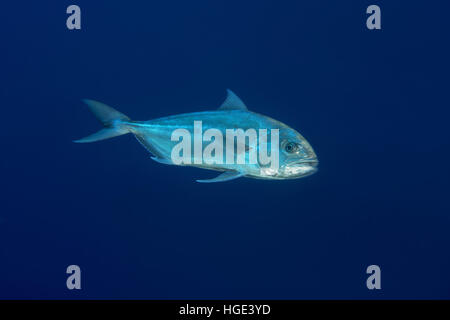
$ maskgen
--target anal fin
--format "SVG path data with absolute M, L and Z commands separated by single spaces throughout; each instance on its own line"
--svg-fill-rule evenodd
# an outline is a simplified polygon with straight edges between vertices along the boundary
M 169 165 L 174 165 L 174 163 L 170 160 L 162 158 L 155 157 L 151 157 L 151 159 L 159 163 Z
M 225 171 L 218 176 L 214 178 L 210 179 L 202 180 L 197 180 L 197 182 L 202 183 L 206 183 L 223 182 L 239 178 L 240 177 L 244 176 L 244 174 L 240 172 L 234 171 Z

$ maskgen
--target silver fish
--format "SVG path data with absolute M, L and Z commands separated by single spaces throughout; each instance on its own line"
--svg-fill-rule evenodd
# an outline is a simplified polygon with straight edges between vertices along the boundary
M 231 90 L 227 90 L 227 98 L 217 110 L 182 114 L 145 121 L 133 121 L 128 117 L 109 106 L 93 100 L 84 100 L 92 112 L 103 125 L 103 129 L 84 138 L 73 141 L 79 143 L 85 143 L 98 141 L 129 133 L 133 134 L 142 145 L 153 155 L 152 159 L 160 163 L 174 165 L 170 154 L 178 141 L 172 141 L 171 137 L 174 130 L 182 128 L 194 133 L 194 121 L 202 121 L 203 131 L 212 128 L 220 130 L 224 135 L 227 129 L 239 128 L 244 130 L 251 129 L 279 129 L 279 166 L 277 170 L 271 170 L 269 166 L 258 161 L 254 163 L 237 164 L 217 163 L 212 164 L 200 163 L 180 164 L 223 172 L 218 176 L 208 180 L 196 180 L 200 182 L 221 182 L 243 177 L 277 180 L 301 178 L 312 174 L 317 171 L 318 159 L 312 147 L 300 133 L 279 121 L 263 115 L 249 111 L 245 104 Z M 259 145 L 247 146 L 244 152 L 248 153 L 251 148 L 259 149 Z

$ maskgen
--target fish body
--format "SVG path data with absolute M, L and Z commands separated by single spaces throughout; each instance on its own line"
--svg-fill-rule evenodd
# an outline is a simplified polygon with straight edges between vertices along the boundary
M 318 162 L 317 157 L 308 141 L 298 132 L 281 122 L 267 116 L 249 111 L 243 102 L 232 92 L 228 90 L 227 98 L 219 109 L 211 111 L 188 113 L 159 118 L 147 121 L 133 121 L 123 114 L 108 106 L 92 100 L 85 100 L 90 109 L 104 125 L 104 129 L 92 135 L 74 142 L 92 142 L 131 132 L 141 144 L 152 154 L 155 161 L 166 164 L 175 164 L 173 160 L 173 149 L 180 143 L 178 139 L 173 139 L 174 131 L 181 129 L 194 134 L 194 138 L 190 142 L 190 146 L 189 160 L 177 165 L 192 166 L 212 170 L 222 171 L 223 173 L 217 177 L 209 180 L 197 180 L 201 182 L 217 182 L 229 180 L 244 176 L 252 178 L 277 180 L 299 178 L 309 175 L 317 171 Z M 255 163 L 250 161 L 250 152 L 260 153 L 262 147 L 257 140 L 246 139 L 245 146 L 240 150 L 233 145 L 234 150 L 237 154 L 242 153 L 245 163 L 230 163 L 225 160 L 225 152 L 223 152 L 223 161 L 212 163 L 205 160 L 205 150 L 209 143 L 204 141 L 203 137 L 210 129 L 220 133 L 225 138 L 229 130 L 241 129 L 245 132 L 253 130 L 258 133 L 260 129 L 266 130 L 270 138 L 266 145 L 270 149 L 274 141 L 271 132 L 276 129 L 278 133 L 277 147 L 279 167 L 274 169 L 268 163 L 262 163 L 258 157 Z M 196 132 L 201 134 L 201 151 L 196 153 L 194 142 Z

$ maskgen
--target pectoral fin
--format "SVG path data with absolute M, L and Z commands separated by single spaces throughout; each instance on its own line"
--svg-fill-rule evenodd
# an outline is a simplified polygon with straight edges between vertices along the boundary
M 214 178 L 205 180 L 197 180 L 197 182 L 204 183 L 222 182 L 231 180 L 236 179 L 240 177 L 244 176 L 244 174 L 240 172 L 234 171 L 225 171 L 218 176 Z

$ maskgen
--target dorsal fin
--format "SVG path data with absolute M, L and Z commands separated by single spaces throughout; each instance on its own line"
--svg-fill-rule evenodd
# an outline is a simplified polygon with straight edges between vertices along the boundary
M 219 108 L 219 110 L 248 110 L 248 109 L 241 99 L 229 89 L 227 89 L 227 96 L 225 100 Z

